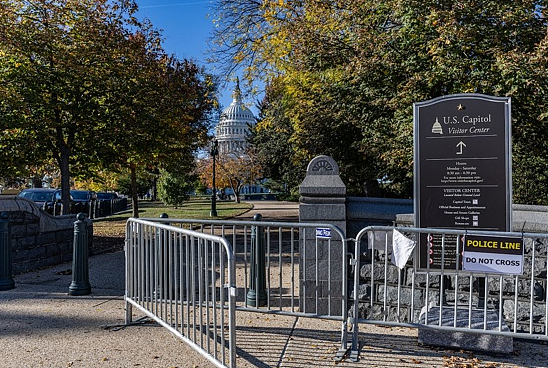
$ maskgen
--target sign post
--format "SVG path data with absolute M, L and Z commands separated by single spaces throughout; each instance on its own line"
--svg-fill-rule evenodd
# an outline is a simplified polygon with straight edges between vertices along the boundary
M 437 98 L 414 104 L 415 220 L 415 228 L 446 228 L 497 231 L 511 231 L 511 201 L 512 197 L 511 178 L 510 105 L 510 98 L 489 96 L 480 94 L 457 94 Z M 457 239 L 446 236 L 444 240 L 444 256 L 442 257 L 441 237 L 424 234 L 419 240 L 419 269 L 435 269 L 454 270 L 461 266 L 457 251 Z

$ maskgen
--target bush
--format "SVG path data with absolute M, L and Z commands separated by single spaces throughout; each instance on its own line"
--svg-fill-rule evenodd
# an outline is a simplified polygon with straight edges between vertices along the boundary
M 165 204 L 177 207 L 190 199 L 190 194 L 194 189 L 194 184 L 196 180 L 194 176 L 187 173 L 169 173 L 165 171 L 162 171 L 158 183 L 158 196 Z

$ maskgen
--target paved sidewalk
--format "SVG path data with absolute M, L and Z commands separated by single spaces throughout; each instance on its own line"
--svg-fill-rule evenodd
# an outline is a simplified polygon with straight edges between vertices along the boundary
M 188 367 L 192 368 L 213 367 L 213 365 L 163 328 L 153 323 L 117 328 L 112 327 L 124 323 L 124 252 L 118 252 L 92 256 L 89 261 L 92 295 L 75 297 L 67 295 L 71 280 L 71 263 L 16 276 L 16 289 L 0 292 L 0 345 L 2 352 L 0 368 L 36 367 Z M 332 321 L 238 312 L 237 342 L 238 346 L 238 367 L 327 367 L 336 366 L 353 368 L 371 367 L 547 367 L 548 349 L 546 345 L 519 341 L 515 343 L 516 354 L 507 356 L 479 354 L 418 346 L 416 330 L 403 328 L 388 328 L 371 325 L 360 325 L 360 361 L 356 363 L 345 361 L 337 364 L 332 361 L 340 340 L 340 324 Z M 256 208 L 245 215 L 251 217 L 260 211 L 266 220 L 274 220 L 273 216 L 283 215 L 292 222 L 296 216 L 295 206 L 264 203 L 257 203 Z
M 249 201 L 247 202 L 253 204 L 253 208 L 249 211 L 237 217 L 237 219 L 248 220 L 252 220 L 256 214 L 261 214 L 263 221 L 268 221 L 299 222 L 299 203 L 292 202 L 270 201 Z

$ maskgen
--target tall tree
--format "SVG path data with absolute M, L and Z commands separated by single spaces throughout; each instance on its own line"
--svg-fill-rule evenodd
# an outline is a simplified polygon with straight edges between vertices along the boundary
M 260 169 L 251 155 L 242 152 L 219 155 L 218 167 L 220 175 L 228 185 L 234 194 L 234 199 L 236 203 L 240 203 L 241 199 L 241 192 L 244 186 L 248 184 L 251 185 L 257 184 Z
M 267 66 L 258 71 L 249 68 L 251 77 L 262 74 L 283 88 L 285 115 L 293 126 L 294 157 L 306 157 L 320 153 L 330 154 L 338 161 L 342 171 L 350 174 L 345 180 L 349 185 L 349 193 L 371 194 L 377 179 L 383 179 L 384 186 L 394 195 L 411 197 L 413 150 L 412 103 L 448 94 L 471 92 L 512 97 L 514 160 L 514 197 L 516 201 L 534 203 L 546 202 L 548 192 L 539 185 L 533 194 L 531 187 L 539 172 L 547 172 L 547 114 L 543 114 L 547 101 L 547 70 L 545 2 L 533 0 L 473 1 L 466 0 L 452 2 L 404 0 L 375 1 L 367 0 L 302 0 L 287 2 L 264 2 L 257 4 L 249 0 L 229 1 L 217 0 L 221 8 L 219 33 L 225 33 L 222 46 L 234 52 L 233 63 L 248 66 Z M 236 22 L 240 24 L 250 23 L 250 27 L 238 29 L 243 35 L 232 34 L 224 28 Z
M 2 131 L 0 147 L 4 148 L 21 141 L 26 142 L 30 149 L 23 149 L 16 164 L 23 167 L 30 162 L 38 163 L 46 161 L 53 157 L 59 167 L 63 196 L 64 212 L 68 211 L 71 172 L 84 171 L 100 161 L 94 145 L 95 134 L 108 114 L 103 102 L 109 87 L 105 83 L 119 65 L 118 42 L 124 38 L 124 26 L 130 24 L 131 16 L 136 7 L 129 1 L 115 3 L 105 0 L 11 0 L 0 3 L 0 77 L 3 82 L 0 106 L 0 131 Z
M 264 185 L 274 191 L 288 194 L 294 198 L 298 196 L 298 186 L 305 177 L 307 161 L 295 159 L 296 144 L 293 139 L 294 130 L 290 120 L 287 116 L 283 100 L 283 86 L 274 82 L 267 86 L 264 98 L 258 105 L 259 115 L 256 123 L 251 129 L 251 134 L 249 138 L 250 146 L 254 152 L 256 161 L 261 169 L 261 177 L 269 179 Z
M 0 157 L 10 157 L 10 167 L 25 167 L 28 163 L 39 164 L 53 157 L 59 166 L 65 211 L 68 207 L 71 178 L 76 177 L 80 179 L 96 175 L 101 169 L 129 169 L 132 174 L 134 215 L 138 216 L 136 177 L 138 171 L 151 167 L 191 166 L 194 151 L 205 142 L 209 126 L 217 105 L 216 96 L 217 86 L 212 77 L 191 61 L 180 61 L 166 54 L 161 47 L 161 34 L 147 21 L 139 22 L 133 17 L 137 7 L 132 0 L 12 0 L 0 3 L 0 78 L 4 82 L 0 87 Z M 21 154 L 14 158 L 10 150 L 22 146 Z
M 204 69 L 187 60 L 182 61 L 153 52 L 148 51 L 149 40 L 145 34 L 138 34 L 131 41 L 132 45 L 142 57 L 133 59 L 144 72 L 133 78 L 124 78 L 124 82 L 117 86 L 125 91 L 124 95 L 112 94 L 113 98 L 119 97 L 114 105 L 119 109 L 114 116 L 120 121 L 114 125 L 120 129 L 120 134 L 106 138 L 104 148 L 112 153 L 106 155 L 112 158 L 111 167 L 125 168 L 130 171 L 133 185 L 137 184 L 137 172 L 146 169 L 159 169 L 179 173 L 185 167 L 189 173 L 193 170 L 194 152 L 205 145 L 208 138 L 207 133 L 217 112 L 218 103 L 216 98 L 217 86 L 212 76 L 206 73 Z M 138 218 L 138 204 L 136 190 L 133 190 L 133 216 Z
M 216 168 L 215 172 L 216 184 L 216 189 L 230 188 L 234 194 L 234 198 L 235 202 L 240 203 L 240 197 L 242 189 L 245 185 L 257 185 L 263 177 L 262 174 L 262 169 L 254 153 L 249 149 L 216 156 Z M 212 188 L 213 168 L 213 162 L 211 156 L 197 161 L 196 173 L 202 183 L 207 187 Z

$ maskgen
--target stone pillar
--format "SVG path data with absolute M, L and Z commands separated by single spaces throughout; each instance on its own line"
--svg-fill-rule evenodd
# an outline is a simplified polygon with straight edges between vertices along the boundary
M 342 278 L 343 257 L 342 238 L 332 232 L 330 240 L 316 237 L 316 228 L 303 230 L 305 240 L 301 242 L 300 277 L 300 307 L 302 312 L 335 315 L 340 315 L 342 298 L 342 287 L 347 283 Z M 307 168 L 307 174 L 300 187 L 299 221 L 307 223 L 325 223 L 332 224 L 338 227 L 346 234 L 346 214 L 345 203 L 346 187 L 340 178 L 338 165 L 331 157 L 321 155 L 311 160 Z M 331 252 L 328 252 L 328 245 L 330 241 Z

